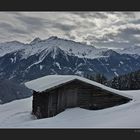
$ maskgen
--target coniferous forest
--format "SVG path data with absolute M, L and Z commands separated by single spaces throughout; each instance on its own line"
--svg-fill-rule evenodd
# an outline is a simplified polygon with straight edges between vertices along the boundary
M 102 74 L 97 74 L 93 76 L 89 75 L 84 76 L 89 79 L 105 85 L 111 87 L 115 89 L 122 90 L 136 90 L 140 89 L 140 70 L 133 72 L 123 75 L 114 77 L 113 79 L 109 80 Z

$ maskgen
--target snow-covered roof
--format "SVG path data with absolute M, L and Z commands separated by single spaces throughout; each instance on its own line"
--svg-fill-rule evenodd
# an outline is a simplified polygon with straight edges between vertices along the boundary
M 95 86 L 100 88 L 111 92 L 119 95 L 124 96 L 128 98 L 132 98 L 132 96 L 127 95 L 118 90 L 114 89 L 111 88 L 103 85 L 94 81 L 88 79 L 75 75 L 47 75 L 49 76 L 45 76 L 31 81 L 25 83 L 26 87 L 28 87 L 28 88 L 33 90 L 39 92 L 45 91 L 52 88 L 55 88 L 61 85 L 71 81 L 76 80 L 76 79 L 81 81 Z

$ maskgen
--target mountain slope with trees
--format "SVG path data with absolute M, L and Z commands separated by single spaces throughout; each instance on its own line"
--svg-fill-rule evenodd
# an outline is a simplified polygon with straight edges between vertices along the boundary
M 131 72 L 131 73 L 116 77 L 115 76 L 112 80 L 108 81 L 107 85 L 113 88 L 121 90 L 136 90 L 140 89 L 140 70 L 137 71 L 133 72 Z

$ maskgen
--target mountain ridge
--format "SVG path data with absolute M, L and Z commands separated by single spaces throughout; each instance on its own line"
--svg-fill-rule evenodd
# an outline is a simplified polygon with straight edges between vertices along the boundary
M 112 79 L 113 77 L 129 73 L 140 69 L 140 54 L 129 54 L 121 52 L 116 51 L 108 48 L 97 48 L 93 46 L 84 44 L 69 40 L 56 37 L 57 36 L 53 36 L 49 38 L 44 40 L 37 38 L 26 44 L 15 41 L 9 42 L 4 44 L 0 44 L 0 80 L 7 80 L 5 79 L 12 80 L 18 85 L 24 84 L 25 82 L 44 76 L 52 74 L 71 75 L 77 75 L 81 76 L 90 75 L 96 75 L 97 73 L 104 74 L 108 79 Z M 14 100 L 16 95 L 12 92 L 9 86 L 9 93 L 14 95 L 9 97 L 7 92 L 7 101 Z M 14 92 L 18 91 L 18 86 L 14 86 L 15 88 Z M 21 94 L 21 98 L 26 96 Z M 12 86 L 8 81 L 10 87 Z M 22 94 L 22 89 L 21 92 Z
M 112 78 L 114 76 L 122 74 L 140 69 L 140 56 L 138 55 L 121 54 L 114 50 L 108 49 L 98 49 L 89 45 L 87 45 L 73 41 L 56 37 L 57 36 L 53 36 L 47 39 L 43 40 L 37 37 L 38 38 L 36 38 L 28 44 L 24 44 L 24 45 L 19 47 L 19 49 L 9 52 L 4 55 L 0 57 L 0 78 L 4 79 L 4 76 L 9 79 L 11 79 L 15 77 L 20 74 L 27 77 L 22 79 L 20 75 L 20 77 L 22 82 L 27 80 L 25 79 L 27 78 L 29 81 L 28 76 L 31 77 L 31 75 L 35 74 L 40 76 L 50 74 L 78 74 L 84 77 L 84 73 L 100 73 L 105 74 L 108 78 Z M 33 76 L 31 79 L 34 78 L 38 78 L 39 77 Z M 37 70 L 38 72 L 40 74 L 37 74 Z

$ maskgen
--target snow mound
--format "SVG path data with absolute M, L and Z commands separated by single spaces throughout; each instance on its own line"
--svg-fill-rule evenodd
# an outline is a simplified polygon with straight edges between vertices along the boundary
M 125 104 L 100 110 L 89 110 L 78 108 L 74 108 L 68 109 L 54 117 L 36 120 L 31 114 L 31 110 L 32 110 L 31 106 L 32 102 L 32 97 L 25 99 L 15 101 L 6 104 L 0 105 L 0 128 L 140 128 L 140 90 L 136 90 L 138 91 L 122 91 L 122 93 L 133 96 L 133 100 L 132 101 Z

